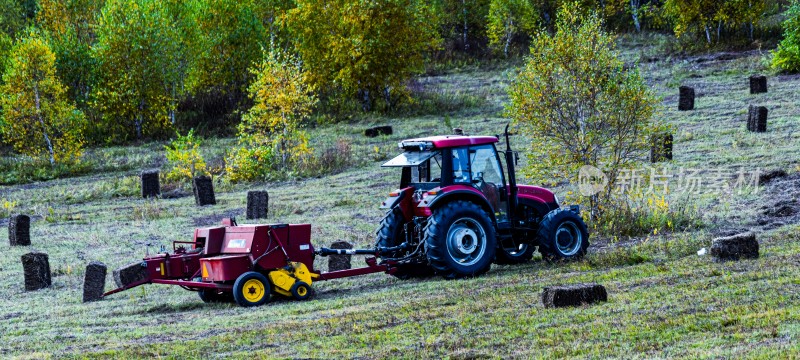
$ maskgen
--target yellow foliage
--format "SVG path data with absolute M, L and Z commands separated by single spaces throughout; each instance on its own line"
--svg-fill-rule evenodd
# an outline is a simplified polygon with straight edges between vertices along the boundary
M 295 59 L 274 52 L 265 54 L 264 60 L 251 71 L 257 78 L 249 88 L 249 94 L 255 105 L 243 116 L 238 129 L 240 147 L 231 152 L 226 170 L 233 181 L 248 180 L 267 177 L 270 171 L 277 170 L 287 171 L 289 167 L 311 153 L 306 134 L 302 129 L 302 123 L 311 113 L 317 101 L 316 97 L 313 93 L 314 87 L 306 83 L 305 75 L 300 69 Z
M 47 158 L 51 165 L 76 161 L 80 157 L 83 144 L 82 134 L 85 124 L 84 115 L 66 100 L 64 87 L 56 76 L 55 63 L 55 56 L 46 41 L 35 32 L 31 32 L 28 36 L 20 40 L 12 50 L 3 79 L 4 84 L 0 88 L 0 107 L 3 111 L 2 130 L 6 141 L 14 146 L 15 150 L 36 159 Z
M 165 146 L 166 152 L 166 157 L 170 166 L 170 170 L 166 176 L 168 181 L 181 181 L 190 180 L 199 175 L 207 175 L 206 164 L 202 156 L 199 151 L 200 141 L 194 135 L 194 131 L 192 128 L 186 136 L 179 135 L 169 146 Z

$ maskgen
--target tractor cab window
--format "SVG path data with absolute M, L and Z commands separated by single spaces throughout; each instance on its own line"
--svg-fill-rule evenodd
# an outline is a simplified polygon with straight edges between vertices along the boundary
M 457 148 L 452 150 L 453 174 L 453 182 L 455 183 L 470 184 L 471 182 L 469 161 L 468 152 L 468 148 Z
M 494 149 L 493 145 L 482 145 L 470 149 L 470 167 L 473 181 L 490 183 L 493 184 L 503 186 L 503 174 Z

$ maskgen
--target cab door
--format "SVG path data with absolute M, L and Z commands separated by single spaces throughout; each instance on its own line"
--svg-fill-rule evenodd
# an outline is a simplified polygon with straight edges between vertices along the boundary
M 497 153 L 493 144 L 487 144 L 485 145 L 473 146 L 469 148 L 469 156 L 472 185 L 483 193 L 493 209 L 498 223 L 508 222 L 507 209 L 507 199 L 504 176 Z

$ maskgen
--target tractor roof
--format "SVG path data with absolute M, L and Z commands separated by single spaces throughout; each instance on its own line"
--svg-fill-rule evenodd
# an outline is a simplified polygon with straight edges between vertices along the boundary
M 426 145 L 431 144 L 435 148 L 447 148 L 471 145 L 476 145 L 489 144 L 498 142 L 498 138 L 494 136 L 473 136 L 451 135 L 444 135 L 442 136 L 434 136 L 410 139 L 404 140 L 399 143 L 400 148 L 404 148 L 415 147 L 421 145 Z

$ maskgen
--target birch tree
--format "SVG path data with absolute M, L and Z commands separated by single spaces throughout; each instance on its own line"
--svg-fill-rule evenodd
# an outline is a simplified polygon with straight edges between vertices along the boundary
M 82 138 L 82 131 L 85 125 L 83 114 L 68 101 L 65 95 L 65 88 L 56 76 L 55 63 L 55 55 L 47 43 L 37 33 L 32 33 L 17 43 L 12 50 L 3 79 L 4 84 L 0 88 L 0 107 L 3 115 L 2 130 L 5 140 L 11 144 L 17 152 L 36 158 L 45 158 L 51 166 L 76 160 L 80 156 L 83 143 Z

